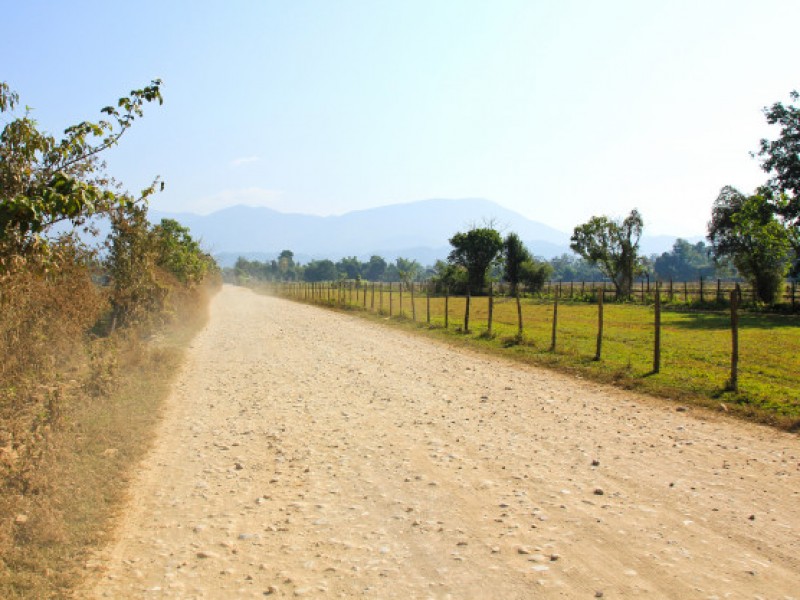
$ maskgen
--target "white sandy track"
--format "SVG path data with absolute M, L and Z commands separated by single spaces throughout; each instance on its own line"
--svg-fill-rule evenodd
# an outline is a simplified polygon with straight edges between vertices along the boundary
M 676 598 L 800 598 L 800 441 L 797 436 L 727 420 L 705 419 L 693 411 L 541 370 L 473 354 L 359 319 L 226 286 L 213 301 L 209 325 L 195 338 L 172 394 L 154 447 L 133 484 L 130 504 L 120 524 L 116 543 L 103 552 L 80 597 L 115 598 L 262 598 L 266 597 L 463 598 Z

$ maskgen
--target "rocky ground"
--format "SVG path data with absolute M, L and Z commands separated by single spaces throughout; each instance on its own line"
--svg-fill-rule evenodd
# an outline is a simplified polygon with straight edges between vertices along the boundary
M 467 352 L 350 316 L 263 296 L 227 285 L 213 301 L 210 322 L 194 341 L 165 412 L 155 446 L 132 485 L 129 507 L 120 521 L 116 542 L 92 560 L 81 598 L 253 598 L 276 597 L 457 598 L 800 598 L 800 437 L 721 418 L 565 376 Z

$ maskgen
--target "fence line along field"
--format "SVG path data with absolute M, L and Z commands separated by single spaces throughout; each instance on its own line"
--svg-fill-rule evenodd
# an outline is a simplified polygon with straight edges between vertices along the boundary
M 327 283 L 271 283 L 263 287 L 267 292 L 303 301 L 362 310 L 427 326 L 441 333 L 457 334 L 475 343 L 504 351 L 518 358 L 583 371 L 595 377 L 665 396 L 692 399 L 792 429 L 800 422 L 800 319 L 797 315 L 738 312 L 738 390 L 731 389 L 732 336 L 730 310 L 662 310 L 660 321 L 660 369 L 654 374 L 655 313 L 653 305 L 606 302 L 603 308 L 602 353 L 598 361 L 598 304 L 569 300 L 567 289 L 558 305 L 557 328 L 553 327 L 554 308 L 552 297 L 522 299 L 523 334 L 519 336 L 517 307 L 514 297 L 502 296 L 463 297 L 429 293 L 428 286 L 355 282 Z M 464 330 L 469 302 L 468 331 Z

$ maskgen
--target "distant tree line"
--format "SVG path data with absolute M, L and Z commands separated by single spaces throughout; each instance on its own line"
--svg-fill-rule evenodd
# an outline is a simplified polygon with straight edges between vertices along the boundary
M 567 281 L 612 281 L 619 299 L 630 298 L 635 280 L 643 278 L 665 281 L 686 281 L 710 278 L 745 279 L 751 284 L 759 301 L 769 305 L 775 302 L 780 288 L 786 277 L 798 278 L 800 270 L 800 107 L 777 103 L 764 110 L 768 123 L 781 125 L 780 137 L 776 141 L 761 140 L 762 168 L 773 177 L 751 195 L 744 194 L 730 186 L 723 187 L 713 206 L 708 228 L 708 243 L 677 239 L 670 251 L 648 257 L 641 255 L 639 244 L 645 226 L 641 214 L 635 209 L 623 219 L 595 216 L 574 228 L 570 245 L 575 255 L 564 254 L 548 261 L 534 257 L 514 232 L 503 238 L 491 222 L 454 234 L 449 241 L 452 249 L 447 259 L 425 268 L 413 260 L 398 258 L 391 264 L 378 255 L 363 263 L 355 257 L 345 257 L 335 263 L 328 259 L 314 260 L 305 265 L 295 264 L 291 250 L 285 250 L 273 261 L 265 263 L 240 258 L 233 269 L 227 271 L 228 278 L 310 282 L 339 280 L 402 281 L 429 280 L 454 293 L 483 294 L 489 281 L 506 281 L 516 297 L 521 289 L 538 292 L 548 279 Z M 796 104 L 800 95 L 792 91 L 791 99 Z
M 304 264 L 296 263 L 292 250 L 284 250 L 272 261 L 249 260 L 240 256 L 232 268 L 225 268 L 225 276 L 228 281 L 237 282 L 248 280 L 273 281 L 304 281 L 309 282 L 355 280 L 380 282 L 433 281 L 455 293 L 465 293 L 468 281 L 468 270 L 465 262 L 455 255 L 429 266 L 423 266 L 411 259 L 399 258 L 390 263 L 381 256 L 374 255 L 367 261 L 361 261 L 355 256 L 345 257 L 336 262 L 329 259 L 317 259 Z M 550 259 L 534 257 L 517 235 L 512 233 L 511 243 L 506 237 L 504 244 L 515 244 L 510 256 L 501 252 L 489 263 L 484 280 L 473 282 L 473 294 L 485 290 L 486 280 L 510 283 L 513 289 L 537 292 L 547 280 L 596 282 L 609 279 L 602 268 L 579 255 L 566 253 Z M 690 281 L 711 278 L 736 279 L 739 273 L 729 260 L 715 260 L 711 246 L 700 241 L 693 244 L 679 237 L 670 251 L 648 257 L 639 257 L 639 267 L 634 274 L 634 278 L 649 277 L 654 280 Z M 519 256 L 518 267 L 514 261 L 514 256 Z M 457 242 L 470 238 L 456 237 Z M 512 266 L 507 267 L 510 257 Z
M 433 270 L 424 268 L 418 261 L 399 257 L 393 262 L 389 262 L 382 257 L 374 255 L 366 262 L 362 262 L 356 256 L 345 257 L 336 262 L 329 259 L 321 259 L 313 260 L 304 265 L 295 262 L 292 250 L 283 250 L 276 259 L 267 262 L 251 261 L 240 256 L 233 267 L 224 270 L 224 277 L 230 281 L 239 281 L 251 279 L 266 281 L 301 281 L 312 282 L 346 280 L 357 280 L 394 282 L 401 281 L 420 281 L 430 278 Z

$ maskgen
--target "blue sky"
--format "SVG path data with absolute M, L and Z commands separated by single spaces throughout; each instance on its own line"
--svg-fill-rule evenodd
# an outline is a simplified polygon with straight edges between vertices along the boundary
M 141 189 L 157 174 L 166 181 L 166 190 L 151 202 L 159 210 L 206 213 L 233 204 L 265 205 L 287 212 L 328 214 L 430 198 L 484 197 L 566 232 L 596 213 L 620 217 L 636 206 L 649 234 L 702 235 L 716 194 L 727 183 L 749 192 L 767 178 L 751 155 L 761 137 L 774 136 L 760 110 L 800 88 L 796 28 L 800 20 L 800 3 L 795 0 L 656 1 L 418 0 L 389 1 L 341 0 L 119 2 L 0 0 L 4 24 L 0 45 L 0 78 L 16 90 L 42 127 L 55 134 L 77 121 L 100 118 L 99 108 L 156 77 L 164 79 L 164 107 L 152 107 L 108 157 L 109 170 L 131 190 Z

